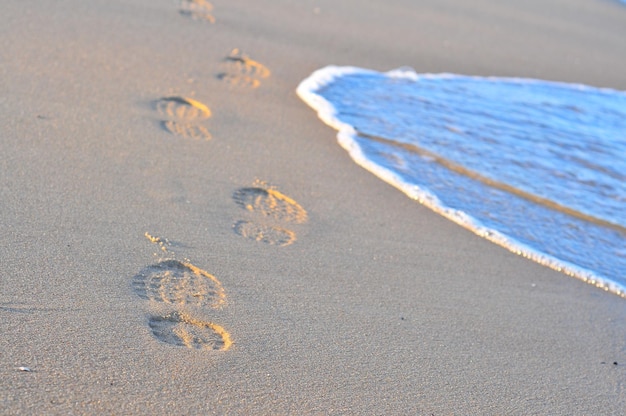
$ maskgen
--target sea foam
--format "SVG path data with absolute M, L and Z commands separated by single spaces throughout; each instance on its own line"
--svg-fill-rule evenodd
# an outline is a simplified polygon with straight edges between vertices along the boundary
M 580 85 L 516 78 L 474 77 L 451 74 L 419 74 L 407 67 L 384 73 L 352 67 L 329 66 L 315 72 L 298 86 L 297 94 L 317 112 L 321 120 L 338 130 L 338 141 L 348 151 L 355 162 L 426 206 L 477 234 L 518 254 L 622 296 L 626 294 L 626 92 Z

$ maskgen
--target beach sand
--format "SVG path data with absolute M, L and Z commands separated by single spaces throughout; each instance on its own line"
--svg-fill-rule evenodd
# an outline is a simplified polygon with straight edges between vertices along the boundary
M 4 1 L 0 15 L 0 223 L 2 271 L 0 282 L 0 414 L 400 414 L 446 415 L 521 414 L 622 414 L 626 408 L 626 307 L 623 299 L 517 256 L 472 234 L 416 203 L 353 163 L 334 135 L 294 93 L 298 83 L 318 68 L 331 64 L 386 70 L 409 65 L 417 71 L 526 77 L 626 89 L 626 8 L 612 0 L 505 1 L 397 0 L 382 2 L 307 0 L 179 2 L 167 0 L 85 1 L 72 0 Z

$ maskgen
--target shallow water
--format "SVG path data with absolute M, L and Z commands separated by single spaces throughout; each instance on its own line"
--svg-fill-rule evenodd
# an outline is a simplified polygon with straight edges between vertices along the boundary
M 328 67 L 315 72 L 298 87 L 299 96 L 318 111 L 320 118 L 339 130 L 339 141 L 359 164 L 434 210 L 483 236 L 524 256 L 622 295 L 626 288 L 626 93 L 580 85 L 523 79 L 469 77 L 449 74 L 427 75 L 404 69 L 383 73 L 347 67 Z

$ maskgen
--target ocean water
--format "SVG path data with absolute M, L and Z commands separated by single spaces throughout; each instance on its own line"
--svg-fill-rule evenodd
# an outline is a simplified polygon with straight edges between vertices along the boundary
M 426 206 L 495 243 L 537 262 L 626 298 L 626 92 L 530 79 L 474 77 L 450 74 L 419 74 L 408 68 L 382 73 L 358 68 L 329 66 L 315 72 L 298 86 L 298 95 L 317 112 L 322 121 L 337 129 L 339 142 L 358 164 Z

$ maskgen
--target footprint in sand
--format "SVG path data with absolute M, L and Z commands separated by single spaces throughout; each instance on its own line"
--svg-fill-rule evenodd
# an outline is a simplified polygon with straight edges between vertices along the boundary
M 170 133 L 175 135 L 196 140 L 209 140 L 211 136 L 210 132 L 203 126 L 178 122 L 176 121 L 168 120 L 166 121 L 162 121 L 161 124 L 164 129 Z
M 176 96 L 164 97 L 155 102 L 155 110 L 165 119 L 161 121 L 161 126 L 167 131 L 177 136 L 199 140 L 209 140 L 211 135 L 207 128 L 198 123 L 211 117 L 211 110 L 204 104 L 196 100 L 189 98 Z
M 261 84 L 261 80 L 270 77 L 270 70 L 262 64 L 250 58 L 238 49 L 234 49 L 225 59 L 225 70 L 217 75 L 218 78 L 232 85 L 251 88 L 256 88 Z
M 215 309 L 222 307 L 225 303 L 226 296 L 221 282 L 212 275 L 188 262 L 170 258 L 159 260 L 156 264 L 149 266 L 144 269 L 133 278 L 132 285 L 136 294 L 140 297 L 149 301 L 151 305 L 158 304 L 166 304 L 172 311 L 163 316 L 151 316 L 148 323 L 154 336 L 159 340 L 171 345 L 206 350 L 219 350 L 224 351 L 230 348 L 232 342 L 227 331 L 219 325 L 194 318 L 187 309 L 191 307 L 208 307 Z M 145 237 L 154 244 L 158 245 L 162 252 L 166 253 L 171 257 L 175 255 L 168 250 L 172 243 L 168 240 L 145 233 Z
M 266 189 L 258 187 L 241 188 L 234 192 L 233 199 L 237 205 L 251 212 L 258 213 L 264 216 L 269 217 L 282 222 L 303 223 L 307 221 L 307 213 L 296 201 L 289 197 L 274 189 Z
M 229 333 L 220 326 L 209 322 L 198 320 L 185 313 L 178 312 L 174 312 L 165 316 L 152 316 L 149 320 L 149 325 L 154 336 L 159 340 L 170 345 L 186 347 L 192 349 L 225 351 L 229 349 L 232 344 Z
M 187 305 L 199 307 L 207 307 L 217 308 L 225 304 L 225 292 L 220 282 L 212 275 L 190 264 L 174 260 L 163 260 L 155 264 L 147 267 L 134 277 L 133 286 L 137 295 L 144 299 L 156 302 L 161 302 L 173 305 L 183 306 Z
M 213 5 L 205 0 L 181 0 L 180 5 L 179 11 L 181 15 L 191 18 L 195 20 L 205 21 L 211 23 L 215 23 L 215 17 L 211 13 L 213 9 Z
M 250 221 L 240 220 L 233 225 L 234 232 L 239 235 L 248 239 L 272 245 L 284 246 L 292 244 L 296 240 L 296 236 L 294 232 L 284 228 L 275 226 L 259 224 Z
M 233 199 L 236 204 L 250 213 L 252 220 L 240 220 L 235 222 L 233 229 L 235 233 L 248 239 L 272 245 L 285 246 L 289 245 L 296 241 L 296 233 L 284 227 L 285 224 L 302 224 L 308 221 L 308 216 L 306 210 L 291 198 L 274 189 L 259 187 L 246 187 L 236 190 L 233 194 Z
M 205 119 L 211 117 L 211 110 L 204 104 L 194 99 L 176 96 L 164 97 L 155 102 L 155 106 L 157 110 L 162 116 L 187 121 L 193 121 Z

